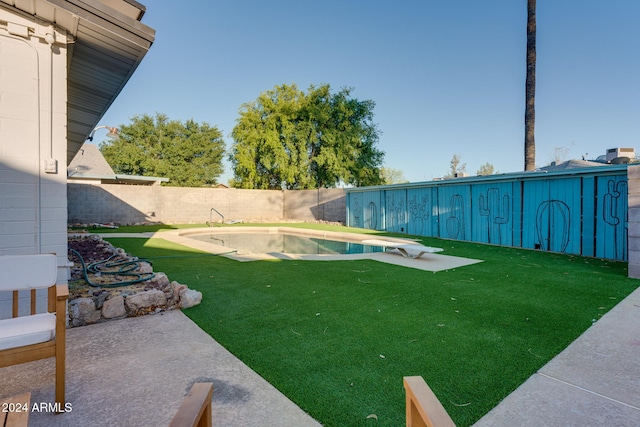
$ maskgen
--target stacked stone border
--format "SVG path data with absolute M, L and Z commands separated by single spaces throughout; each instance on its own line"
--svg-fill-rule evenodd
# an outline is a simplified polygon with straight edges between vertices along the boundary
M 70 294 L 71 298 L 68 305 L 69 327 L 83 326 L 106 321 L 157 313 L 167 310 L 193 307 L 201 302 L 202 297 L 201 293 L 175 281 L 170 281 L 165 273 L 157 272 L 151 279 L 137 284 L 120 287 L 96 286 L 90 286 L 82 280 L 71 280 L 70 285 Z M 127 256 L 121 248 L 114 248 L 107 242 L 96 235 L 70 235 L 70 239 L 86 239 L 98 245 L 111 247 L 113 252 L 123 256 Z M 148 262 L 141 262 L 135 273 L 153 273 L 153 267 Z M 77 276 L 82 267 L 76 262 L 74 269 Z M 98 278 L 90 277 L 92 281 Z

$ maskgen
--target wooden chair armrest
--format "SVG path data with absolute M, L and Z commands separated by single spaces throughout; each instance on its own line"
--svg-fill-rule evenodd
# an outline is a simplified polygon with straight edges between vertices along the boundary
M 406 392 L 406 423 L 407 427 L 455 427 L 454 423 L 438 399 L 421 376 L 414 376 L 410 377 L 404 377 L 404 385 Z
M 68 285 L 66 284 L 60 284 L 56 285 L 56 297 L 57 301 L 61 301 L 66 300 L 69 298 L 69 292 Z
M 195 383 L 190 390 L 171 422 L 170 427 L 211 427 L 212 423 L 211 404 L 213 389 L 213 383 Z

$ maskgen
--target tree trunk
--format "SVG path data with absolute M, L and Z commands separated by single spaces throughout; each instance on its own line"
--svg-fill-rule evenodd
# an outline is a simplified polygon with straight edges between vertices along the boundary
M 525 139 L 524 143 L 525 159 L 524 165 L 526 171 L 531 170 L 535 170 L 535 81 L 536 53 L 536 0 L 528 0 L 527 5 L 528 16 L 527 23 L 527 42 L 526 65 L 525 115 Z

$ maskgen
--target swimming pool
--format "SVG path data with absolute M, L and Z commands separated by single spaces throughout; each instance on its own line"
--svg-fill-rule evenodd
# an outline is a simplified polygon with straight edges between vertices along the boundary
M 149 236 L 139 236 L 144 238 L 154 237 L 215 255 L 223 256 L 241 262 L 247 262 L 261 260 L 294 260 L 327 261 L 367 259 L 404 267 L 409 267 L 432 272 L 448 270 L 476 263 L 482 260 L 477 260 L 439 254 L 426 254 L 419 259 L 403 257 L 397 250 L 390 249 L 385 251 L 382 247 L 363 245 L 363 241 L 371 239 L 386 241 L 390 243 L 415 244 L 414 240 L 380 235 L 375 232 L 350 232 L 347 227 L 344 231 L 315 230 L 310 228 L 279 226 L 233 226 L 228 227 L 186 228 L 153 233 Z M 301 237 L 306 248 L 302 247 L 298 240 L 289 236 Z M 250 251 L 242 254 L 243 249 Z M 354 251 L 349 255 L 348 250 Z M 308 249 L 313 246 L 313 250 Z
M 280 231 L 276 233 L 270 232 L 235 232 L 231 233 L 213 232 L 205 234 L 190 234 L 186 237 L 199 241 L 226 247 L 232 250 L 236 250 L 238 254 L 262 254 L 267 253 L 300 254 L 356 254 L 384 252 L 385 247 L 366 245 L 355 242 L 330 239 L 326 237 L 288 233 Z

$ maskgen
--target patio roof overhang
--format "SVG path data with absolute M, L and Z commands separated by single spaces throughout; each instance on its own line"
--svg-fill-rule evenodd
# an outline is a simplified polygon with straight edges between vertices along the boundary
M 27 14 L 35 16 L 66 30 L 73 41 L 68 47 L 67 114 L 67 164 L 69 164 L 94 128 L 121 91 L 148 51 L 155 38 L 155 30 L 139 22 L 147 8 L 133 0 L 0 0 L 1 2 Z

